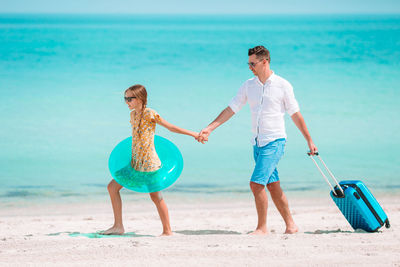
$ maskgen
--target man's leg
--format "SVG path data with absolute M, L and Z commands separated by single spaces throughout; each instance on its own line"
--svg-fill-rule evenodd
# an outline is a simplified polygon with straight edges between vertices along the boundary
M 268 234 L 267 230 L 266 221 L 267 216 L 268 200 L 265 188 L 266 183 L 269 181 L 269 178 L 273 173 L 280 158 L 280 150 L 279 143 L 275 141 L 270 143 L 265 146 L 261 147 L 254 146 L 254 157 L 256 164 L 251 178 L 250 185 L 252 191 L 255 199 L 256 208 L 258 217 L 258 222 L 256 230 L 250 234 Z
M 249 234 L 256 235 L 260 235 L 267 234 L 267 228 L 266 221 L 268 204 L 268 200 L 264 185 L 252 182 L 250 182 L 250 186 L 253 193 L 255 199 L 255 203 L 258 217 L 258 222 L 256 230 Z
M 280 183 L 278 180 L 277 182 L 273 182 L 266 185 L 271 195 L 271 197 L 274 203 L 281 215 L 285 222 L 286 226 L 285 234 L 292 234 L 297 232 L 298 228 L 294 222 L 290 212 L 287 199 L 281 188 Z

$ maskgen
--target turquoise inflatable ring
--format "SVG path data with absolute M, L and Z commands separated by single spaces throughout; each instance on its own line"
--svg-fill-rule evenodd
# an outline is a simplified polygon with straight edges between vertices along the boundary
M 154 172 L 141 172 L 137 171 L 131 167 L 132 151 L 132 137 L 129 137 L 120 142 L 111 152 L 108 163 L 109 169 L 112 176 L 118 184 L 133 191 L 146 193 L 157 192 L 167 188 L 173 184 L 179 177 L 183 169 L 183 159 L 178 147 L 170 141 L 155 134 L 154 142 L 156 151 L 161 161 L 161 168 Z

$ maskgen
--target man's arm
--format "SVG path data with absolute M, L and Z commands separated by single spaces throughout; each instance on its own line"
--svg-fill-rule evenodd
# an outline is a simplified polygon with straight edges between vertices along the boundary
M 208 141 L 208 137 L 211 133 L 214 130 L 222 124 L 229 120 L 235 113 L 234 113 L 232 109 L 229 106 L 223 110 L 217 117 L 217 118 L 206 127 L 200 132 L 198 138 L 196 138 L 198 142 L 200 142 L 204 144 L 205 141 Z
M 306 140 L 308 144 L 308 146 L 310 150 L 311 155 L 314 155 L 318 150 L 314 143 L 313 142 L 310 134 L 308 130 L 303 117 L 301 113 L 299 111 L 295 113 L 291 116 L 291 117 L 293 121 L 297 127 L 301 132 Z

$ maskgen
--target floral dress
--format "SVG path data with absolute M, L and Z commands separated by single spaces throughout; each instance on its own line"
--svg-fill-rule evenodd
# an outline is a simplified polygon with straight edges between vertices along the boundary
M 160 122 L 161 118 L 157 112 L 149 108 L 145 108 L 143 115 L 139 114 L 134 110 L 131 113 L 131 118 L 130 122 L 132 126 L 132 160 L 131 164 L 133 168 L 137 171 L 144 172 L 150 172 L 157 171 L 161 166 L 161 162 L 156 152 L 154 145 L 154 138 L 156 123 Z

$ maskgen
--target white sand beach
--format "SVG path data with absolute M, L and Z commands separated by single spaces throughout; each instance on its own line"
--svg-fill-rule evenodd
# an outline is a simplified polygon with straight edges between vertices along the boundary
M 321 198 L 311 198 L 290 196 L 291 206 L 295 220 L 300 229 L 299 233 L 292 235 L 283 235 L 284 223 L 271 202 L 268 216 L 268 221 L 270 234 L 266 236 L 250 236 L 246 234 L 256 226 L 256 211 L 249 192 L 249 198 L 209 200 L 164 195 L 169 207 L 174 236 L 168 237 L 158 237 L 162 229 L 155 207 L 146 196 L 133 197 L 124 195 L 124 222 L 127 235 L 122 237 L 89 238 L 83 234 L 92 234 L 111 226 L 113 219 L 110 203 L 106 197 L 103 201 L 89 201 L 84 203 L 40 204 L 2 203 L 0 211 L 0 266 L 25 266 L 30 265 L 53 266 L 220 266 L 400 266 L 400 198 L 395 196 L 382 196 L 378 198 L 388 215 L 392 226 L 389 230 L 383 227 L 378 233 L 367 233 L 353 230 L 328 196 Z

